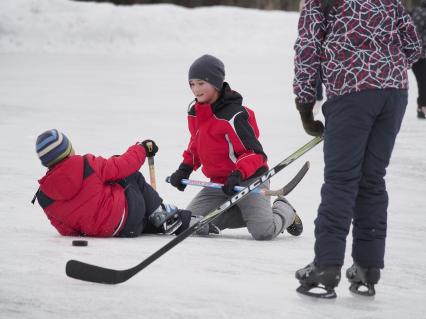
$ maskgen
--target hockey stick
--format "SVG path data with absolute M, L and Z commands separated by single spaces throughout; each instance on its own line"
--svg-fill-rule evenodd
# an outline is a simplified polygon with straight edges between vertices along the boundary
M 292 154 L 249 185 L 226 201 L 221 205 L 209 213 L 196 223 L 187 229 L 149 256 L 139 264 L 131 268 L 120 270 L 111 269 L 89 264 L 75 260 L 69 260 L 66 265 L 66 274 L 70 277 L 81 280 L 98 283 L 109 284 L 118 284 L 126 281 L 145 268 L 175 246 L 194 233 L 200 228 L 214 220 L 228 209 L 245 197 L 255 188 L 269 179 L 322 141 L 323 137 L 316 137 L 300 148 Z M 289 186 L 288 190 L 292 191 Z
M 217 189 L 222 189 L 223 184 L 218 183 L 187 179 L 182 179 L 181 182 L 184 185 L 197 186 L 201 187 L 205 187 Z M 286 192 L 285 188 L 287 185 L 277 190 L 273 190 L 256 188 L 251 191 L 254 193 L 259 193 L 265 196 L 284 196 Z M 295 177 L 297 177 L 298 181 L 302 179 L 309 169 L 310 164 L 308 160 L 302 167 Z M 237 192 L 241 191 L 245 188 L 242 186 L 235 186 L 233 191 Z M 170 176 L 166 177 L 166 182 L 170 184 Z M 291 182 L 288 184 L 291 184 L 292 180 Z
M 156 178 L 155 171 L 154 156 L 149 156 L 148 159 L 149 170 L 150 180 L 150 185 L 155 191 L 156 189 Z M 169 225 L 168 225 L 165 221 L 162 226 L 165 234 L 171 234 L 175 231 L 182 225 L 182 221 L 180 219 L 176 219 L 173 223 Z M 146 144 L 150 153 L 153 149 L 153 142 L 149 142 Z
M 152 156 L 153 157 L 148 157 L 148 161 L 150 178 L 150 184 L 153 189 L 156 190 L 156 185 L 155 170 L 154 161 L 154 157 Z M 147 145 L 147 146 L 151 152 L 153 148 L 153 146 L 152 142 L 148 142 Z

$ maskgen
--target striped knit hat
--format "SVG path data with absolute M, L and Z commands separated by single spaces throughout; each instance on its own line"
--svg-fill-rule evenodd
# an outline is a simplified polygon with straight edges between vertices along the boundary
M 68 138 L 62 133 L 55 129 L 53 129 L 45 132 L 38 136 L 36 143 L 36 151 L 41 161 L 43 166 L 50 167 L 59 162 L 71 154 L 72 146 Z

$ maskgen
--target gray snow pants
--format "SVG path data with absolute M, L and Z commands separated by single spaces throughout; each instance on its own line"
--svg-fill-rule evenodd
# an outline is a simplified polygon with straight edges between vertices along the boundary
M 222 230 L 228 228 L 233 229 L 247 227 L 249 232 L 255 240 L 271 240 L 284 231 L 287 227 L 293 223 L 295 216 L 295 212 L 291 206 L 277 200 L 271 208 L 271 201 L 270 197 L 254 193 L 250 193 L 245 198 L 218 217 L 218 218 L 212 222 Z M 204 216 L 212 210 L 225 202 L 228 198 L 221 189 L 203 188 L 188 205 L 187 209 L 191 211 L 193 215 L 199 215 Z M 269 182 L 266 182 L 259 187 L 269 189 Z M 253 180 L 248 180 L 243 183 L 244 186 L 250 184 Z

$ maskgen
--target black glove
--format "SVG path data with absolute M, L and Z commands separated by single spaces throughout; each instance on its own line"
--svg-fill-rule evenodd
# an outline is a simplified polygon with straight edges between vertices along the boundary
M 322 136 L 324 131 L 324 126 L 322 122 L 318 120 L 314 120 L 313 113 L 313 109 L 315 102 L 307 103 L 300 103 L 296 101 L 296 106 L 300 114 L 303 126 L 304 129 L 306 133 L 312 136 Z
M 144 147 L 146 154 L 147 157 L 154 157 L 156 153 L 157 153 L 159 149 L 155 142 L 152 140 L 148 139 L 141 142 L 137 144 L 142 145 L 140 146 Z
M 222 186 L 222 190 L 226 195 L 231 196 L 235 194 L 234 187 L 238 185 L 242 182 L 242 175 L 240 171 L 238 170 L 234 170 L 236 171 L 231 172 L 228 177 L 223 187 Z
M 192 214 L 191 211 L 178 209 L 178 212 L 177 212 L 182 223 L 182 225 L 173 233 L 176 235 L 178 235 L 190 227 L 190 223 Z
M 170 182 L 172 186 L 176 187 L 179 191 L 184 191 L 187 185 L 182 184 L 181 181 L 183 179 L 188 179 L 193 169 L 188 165 L 182 163 L 179 167 L 170 177 Z

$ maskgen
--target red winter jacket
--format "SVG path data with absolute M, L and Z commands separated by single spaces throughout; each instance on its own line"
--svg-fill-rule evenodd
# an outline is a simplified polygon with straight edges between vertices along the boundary
M 85 178 L 84 173 L 85 168 L 83 156 L 77 155 L 69 157 L 52 167 L 43 178 L 39 180 L 40 187 L 43 197 L 47 196 L 49 205 L 44 210 L 51 223 L 61 235 L 75 236 L 80 235 L 99 237 L 107 237 L 112 236 L 118 225 L 123 225 L 127 216 L 126 201 L 124 190 L 120 185 L 114 182 L 124 178 L 138 171 L 144 162 L 146 157 L 144 148 L 139 145 L 132 145 L 122 156 L 115 156 L 107 159 L 90 154 L 84 155 L 93 172 Z M 43 206 L 40 200 L 40 196 L 38 195 L 39 203 Z
M 211 105 L 197 102 L 191 107 L 188 113 L 188 123 L 191 136 L 188 147 L 183 154 L 183 163 L 190 166 L 195 170 L 202 166 L 203 173 L 214 182 L 224 183 L 231 172 L 237 169 L 242 173 L 243 179 L 251 177 L 262 167 L 267 168 L 267 158 L 258 139 L 259 131 L 253 111 L 246 107 L 242 106 L 242 95 L 230 89 L 229 85 L 225 83 L 218 100 Z

